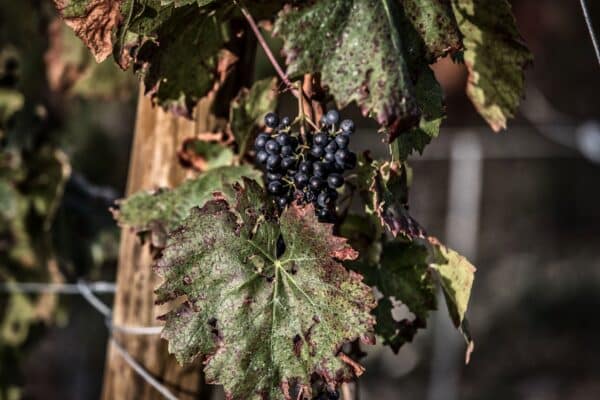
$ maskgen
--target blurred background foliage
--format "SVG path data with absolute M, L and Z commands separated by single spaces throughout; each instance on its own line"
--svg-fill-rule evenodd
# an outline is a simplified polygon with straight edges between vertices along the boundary
M 454 138 L 469 132 L 482 149 L 484 157 L 477 244 L 472 261 L 479 267 L 469 315 L 477 346 L 470 365 L 464 367 L 459 358 L 452 366 L 454 394 L 439 398 L 432 389 L 432 365 L 437 361 L 435 335 L 443 328 L 432 319 L 416 341 L 403 347 L 397 356 L 381 346 L 368 348 L 367 371 L 360 387 L 363 399 L 503 399 L 578 400 L 600 398 L 600 327 L 594 316 L 600 303 L 600 115 L 598 104 L 600 77 L 578 3 L 551 0 L 513 0 L 518 27 L 535 56 L 535 64 L 528 72 L 528 95 L 521 112 L 504 133 L 492 135 L 464 95 L 465 68 L 444 58 L 435 65 L 436 76 L 444 86 L 448 113 L 440 138 L 427 148 L 422 157 L 412 157 L 411 212 L 430 232 L 450 244 L 454 239 L 447 236 L 449 156 Z M 124 193 L 138 86 L 131 74 L 119 72 L 110 59 L 99 65 L 65 25 L 58 23 L 51 2 L 29 0 L 0 2 L 0 280 L 73 282 L 80 278 L 114 280 L 118 245 L 118 231 L 107 208 Z M 89 399 L 99 397 L 107 338 L 102 319 L 76 296 L 0 294 L 0 399 Z M 369 147 L 375 152 L 385 150 L 371 122 L 360 118 L 358 109 L 350 107 L 343 112 L 359 122 L 356 150 Z M 280 103 L 280 112 L 291 116 L 296 105 L 288 93 Z M 256 78 L 268 76 L 269 66 L 259 51 Z M 589 8 L 597 26 L 600 22 L 600 4 L 591 3 Z

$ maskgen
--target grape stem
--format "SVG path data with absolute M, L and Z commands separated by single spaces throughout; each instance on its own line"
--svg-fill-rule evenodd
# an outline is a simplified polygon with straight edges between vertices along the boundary
M 247 8 L 238 1 L 235 1 L 251 28 L 259 43 L 263 49 L 268 59 L 281 79 L 294 95 L 296 97 L 300 97 L 299 93 L 279 64 L 276 59 L 261 33 L 254 19 L 250 13 Z
M 277 74 L 294 96 L 302 102 L 304 100 L 309 100 L 306 96 L 301 86 L 298 88 L 292 83 L 277 61 L 266 41 L 260 31 L 256 22 L 248 10 L 240 1 L 234 0 L 234 1 L 239 7 L 243 15 L 247 21 L 257 40 Z M 313 128 L 317 129 L 316 124 L 302 113 L 302 125 L 306 120 Z

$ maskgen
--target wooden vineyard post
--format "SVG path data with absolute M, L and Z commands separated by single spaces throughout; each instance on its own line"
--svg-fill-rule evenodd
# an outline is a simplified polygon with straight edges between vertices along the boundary
M 203 98 L 197 107 L 195 120 L 187 120 L 152 106 L 149 98 L 140 93 L 138 104 L 135 130 L 128 176 L 127 195 L 142 190 L 150 190 L 162 187 L 174 187 L 188 176 L 189 172 L 178 163 L 177 151 L 183 140 L 199 133 L 215 129 L 218 122 L 210 112 L 213 96 Z M 114 301 L 113 322 L 121 325 L 154 326 L 158 324 L 157 317 L 161 312 L 154 304 L 154 290 L 160 282 L 152 270 L 152 259 L 148 245 L 142 245 L 136 234 L 124 227 L 121 238 L 117 278 L 117 290 Z M 165 341 L 158 336 L 133 336 L 115 332 L 114 336 L 134 358 L 181 400 L 202 398 L 203 384 L 200 362 L 182 367 L 168 354 Z M 135 373 L 109 343 L 106 363 L 102 399 L 107 400 L 162 399 L 161 395 Z

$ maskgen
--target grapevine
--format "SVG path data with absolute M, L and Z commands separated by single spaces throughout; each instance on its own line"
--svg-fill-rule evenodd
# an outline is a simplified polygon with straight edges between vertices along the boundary
M 469 261 L 427 233 L 409 213 L 410 155 L 422 152 L 438 135 L 445 112 L 443 92 L 430 66 L 444 56 L 463 64 L 468 77 L 466 91 L 475 108 L 495 131 L 503 128 L 516 111 L 524 86 L 523 70 L 532 57 L 520 38 L 507 0 L 320 0 L 312 2 L 183 0 L 53 0 L 60 16 L 100 62 L 111 56 L 120 68 L 134 70 L 151 105 L 168 112 L 152 122 L 173 119 L 166 129 L 138 142 L 148 165 L 134 165 L 134 170 L 156 174 L 165 179 L 147 179 L 170 187 L 147 187 L 117 202 L 111 210 L 119 225 L 133 229 L 142 242 L 123 240 L 121 269 L 140 279 L 135 286 L 156 289 L 135 297 L 119 292 L 117 299 L 145 298 L 161 306 L 163 333 L 170 353 L 183 365 L 199 359 L 207 382 L 223 385 L 228 399 L 335 400 L 364 372 L 361 349 L 379 340 L 396 352 L 425 326 L 430 313 L 438 308 L 437 293 L 442 290 L 450 319 L 465 339 L 467 356 L 474 349 L 466 317 L 475 270 Z M 363 118 L 372 120 L 389 152 L 375 159 L 355 138 L 368 133 Z M 0 176 L 0 187 L 13 196 L 30 194 L 9 192 L 21 178 L 6 173 Z M 297 117 L 277 114 L 286 97 L 298 103 Z M 399 321 L 393 315 L 393 301 L 407 306 L 411 315 Z M 13 86 L 14 65 L 7 63 L 0 84 Z M 269 70 L 254 71 L 258 51 L 265 51 Z M 59 199 L 67 173 L 57 174 L 52 199 Z M 139 318 L 128 300 L 116 315 Z M 158 360 L 163 348 L 149 340 L 144 347 Z M 0 139 L 5 129 L 4 117 L 17 111 L 0 107 Z M 155 316 L 150 305 L 139 319 L 145 323 Z M 273 52 L 273 43 L 281 43 L 282 65 Z M 157 289 L 150 270 L 163 279 Z M 169 135 L 163 148 L 152 144 Z M 59 152 L 39 151 L 54 160 Z M 137 136 L 149 127 L 139 122 Z M 350 103 L 363 115 L 351 114 Z M 140 251 L 143 242 L 152 252 Z M 123 379 L 118 373 L 106 379 Z M 129 290 L 121 281 L 118 290 Z

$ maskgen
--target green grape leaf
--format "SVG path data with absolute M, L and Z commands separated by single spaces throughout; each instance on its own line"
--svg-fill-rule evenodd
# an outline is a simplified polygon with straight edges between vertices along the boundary
M 420 120 L 416 125 L 399 133 L 396 140 L 391 144 L 394 161 L 405 161 L 413 151 L 422 152 L 432 139 L 438 136 L 441 123 L 445 115 L 444 97 L 442 89 L 429 65 L 427 60 L 431 58 L 431 52 L 430 43 L 426 43 L 427 38 L 418 33 L 418 25 L 423 23 L 414 20 L 423 18 L 423 14 L 407 16 L 399 12 L 400 28 L 400 33 L 406 42 L 411 43 L 411 51 L 406 55 L 410 74 L 415 84 L 415 98 L 420 111 Z M 407 12 L 416 12 L 407 1 L 404 5 Z M 428 0 L 430 7 L 434 8 L 431 1 L 435 2 L 438 0 Z M 447 40 L 452 41 L 450 33 Z M 412 24 L 405 20 L 412 19 Z M 392 132 L 391 139 L 395 137 Z M 441 12 L 439 9 L 436 13 Z
M 370 313 L 375 304 L 371 290 L 357 273 L 346 270 L 338 261 L 355 258 L 358 254 L 342 239 L 332 235 L 332 226 L 317 222 L 312 206 L 301 208 L 292 205 L 277 218 L 272 205 L 256 182 L 245 179 L 244 186 L 236 185 L 236 203 L 219 200 L 209 201 L 203 208 L 195 208 L 179 228 L 172 233 L 155 269 L 165 282 L 157 289 L 157 303 L 164 303 L 183 296 L 185 301 L 167 314 L 163 337 L 169 341 L 169 350 L 183 363 L 202 356 L 208 382 L 224 384 L 227 399 L 288 399 L 304 398 L 310 396 L 311 378 L 317 376 L 333 387 L 363 371 L 360 366 L 340 353 L 343 344 L 361 338 L 370 343 L 374 320 Z M 284 241 L 285 251 L 278 251 L 279 237 Z
M 323 84 L 327 85 L 341 108 L 355 100 L 365 115 L 369 114 L 390 131 L 390 141 L 402 130 L 417 124 L 420 114 L 415 97 L 414 88 L 407 64 L 405 46 L 411 47 L 413 43 L 406 43 L 399 33 L 398 24 L 408 22 L 400 17 L 399 5 L 390 0 L 337 0 L 315 2 L 302 8 L 288 8 L 282 12 L 276 22 L 274 33 L 284 39 L 283 51 L 288 65 L 288 73 L 295 76 L 300 74 L 320 72 Z
M 61 16 L 65 22 L 85 44 L 91 51 L 98 62 L 100 62 L 107 58 L 113 51 L 114 39 L 120 20 L 125 17 L 121 14 L 121 5 L 129 0 L 53 0 Z
M 467 344 L 465 359 L 467 364 L 474 347 L 474 343 L 469 330 L 468 322 L 465 315 L 467 310 L 473 284 L 476 268 L 464 257 L 455 251 L 442 245 L 434 238 L 429 238 L 429 242 L 432 247 L 433 258 L 431 268 L 438 274 L 440 283 L 450 316 L 454 324 L 461 332 Z
M 221 51 L 226 41 L 220 21 L 212 15 L 200 12 L 198 7 L 180 7 L 172 11 L 170 18 L 155 31 L 155 40 L 145 40 L 136 52 L 135 67 L 141 71 L 146 90 L 152 97 L 156 103 L 178 115 L 190 117 L 191 111 L 198 101 L 211 90 L 219 75 L 218 70 L 219 59 L 225 55 Z
M 467 87 L 467 93 L 478 112 L 488 123 L 495 132 L 506 128 L 507 119 L 513 117 L 522 96 L 524 88 L 524 69 L 532 62 L 533 57 L 523 42 L 515 23 L 510 4 L 507 0 L 490 1 L 486 0 L 452 0 L 453 10 L 460 29 L 464 37 L 464 61 L 469 73 Z
M 429 313 L 437 308 L 435 281 L 428 264 L 429 254 L 427 248 L 419 244 L 395 240 L 384 245 L 381 251 L 380 261 L 374 265 L 367 265 L 358 270 L 364 274 L 366 283 L 377 288 L 381 295 L 374 313 L 377 319 L 376 332 L 383 339 L 383 343 L 390 346 L 394 352 L 398 352 L 402 345 L 412 340 L 418 329 L 425 328 Z
M 427 59 L 432 62 L 438 58 L 444 56 L 450 52 L 454 52 L 462 49 L 462 45 L 461 34 L 458 28 L 450 3 L 446 0 L 404 0 L 403 4 L 406 15 L 425 43 L 427 51 Z
M 395 152 L 394 156 L 397 161 L 405 161 L 413 151 L 417 151 L 421 154 L 430 141 L 438 136 L 442 121 L 445 117 L 444 95 L 441 87 L 429 66 L 425 65 L 422 68 L 418 76 L 416 86 L 416 98 L 421 110 L 421 117 L 418 125 L 407 130 L 401 133 L 391 145 Z
M 161 236 L 178 227 L 189 214 L 192 207 L 199 207 L 213 198 L 214 192 L 219 192 L 226 197 L 232 194 L 230 187 L 232 183 L 241 181 L 243 176 L 259 179 L 261 175 L 259 171 L 248 165 L 222 167 L 208 170 L 197 177 L 186 181 L 173 189 L 162 189 L 153 193 L 147 192 L 138 192 L 118 202 L 120 208 L 113 213 L 119 224 L 133 227 L 138 233 L 152 231 Z
M 255 82 L 250 90 L 244 88 L 233 101 L 230 106 L 229 121 L 229 128 L 235 138 L 238 148 L 238 153 L 243 156 L 248 149 L 249 142 L 252 138 L 256 127 L 264 125 L 263 119 L 265 114 L 270 111 L 274 110 L 277 104 L 277 82 L 276 78 L 269 78 Z
M 361 162 L 360 168 L 365 171 L 366 178 L 362 182 L 361 190 L 366 200 L 367 212 L 376 215 L 381 225 L 385 228 L 395 237 L 400 235 L 409 240 L 426 237 L 426 233 L 416 220 L 408 214 L 408 195 L 407 168 L 402 164 L 394 162 L 380 162 L 367 159 Z
M 457 253 L 457 252 L 442 245 L 436 246 L 441 259 L 432 265 L 432 268 L 439 274 L 442 288 L 448 304 L 448 310 L 456 327 L 460 327 L 464 319 L 467 308 L 474 279 L 475 267 L 464 257 Z

